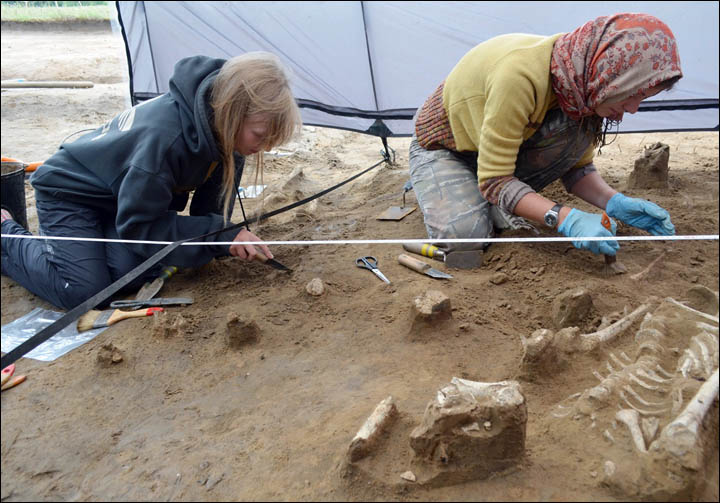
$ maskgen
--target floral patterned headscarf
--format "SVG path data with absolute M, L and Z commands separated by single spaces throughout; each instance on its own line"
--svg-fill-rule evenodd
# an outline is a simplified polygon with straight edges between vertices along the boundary
M 649 14 L 621 13 L 610 16 L 602 16 L 561 37 L 555 42 L 552 54 L 550 70 L 553 88 L 562 109 L 569 117 L 575 120 L 594 114 L 595 107 L 607 100 L 621 101 L 634 95 L 641 91 L 645 91 L 673 77 L 682 76 L 677 45 L 674 35 L 666 24 Z

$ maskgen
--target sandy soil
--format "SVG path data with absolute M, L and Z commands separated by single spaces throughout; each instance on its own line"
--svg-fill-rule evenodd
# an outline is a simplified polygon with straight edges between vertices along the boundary
M 632 274 L 640 271 L 664 251 L 664 263 L 643 281 L 631 281 L 629 275 L 605 277 L 602 260 L 565 243 L 491 245 L 482 268 L 470 271 L 448 270 L 455 278 L 444 283 L 415 273 L 397 263 L 400 245 L 274 246 L 275 257 L 295 271 L 290 275 L 234 259 L 217 260 L 200 269 L 181 271 L 164 285 L 162 296 L 193 296 L 192 306 L 168 308 L 164 317 L 125 321 L 50 364 L 22 358 L 16 365 L 28 381 L 2 394 L 2 501 L 39 500 L 427 500 L 450 501 L 483 500 L 626 500 L 638 497 L 610 491 L 598 476 L 608 455 L 599 432 L 582 422 L 562 423 L 549 413 L 565 397 L 595 384 L 591 371 L 604 365 L 609 350 L 624 350 L 631 336 L 597 353 L 575 358 L 553 376 L 527 376 L 521 369 L 521 339 L 540 327 L 552 328 L 551 305 L 557 294 L 582 286 L 592 294 L 593 308 L 582 324 L 588 331 L 627 308 L 634 309 L 649 296 L 682 298 L 693 285 L 718 288 L 718 241 L 624 242 L 618 256 Z M 351 439 L 379 401 L 392 394 L 407 426 L 418 425 L 428 402 L 453 376 L 480 381 L 519 380 L 528 405 L 526 456 L 516 468 L 485 480 L 430 490 L 399 479 L 408 466 L 407 448 L 397 450 L 392 470 L 375 477 L 350 476 L 343 459 Z M 70 134 L 102 124 L 129 104 L 122 40 L 106 29 L 12 30 L 2 25 L 2 79 L 94 81 L 94 89 L 15 89 L 2 91 L 2 154 L 29 162 L 44 160 Z M 390 139 L 397 154 L 396 166 L 384 165 L 314 203 L 270 219 L 256 232 L 267 240 L 319 240 L 425 238 L 420 210 L 397 222 L 374 219 L 385 208 L 399 204 L 407 175 L 408 139 Z M 649 198 L 669 210 L 679 235 L 718 233 L 718 133 L 620 135 L 596 161 L 609 183 L 624 191 L 634 160 L 651 144 L 659 141 L 671 146 L 669 189 L 625 190 L 628 195 Z M 301 138 L 287 148 L 288 156 L 266 156 L 267 209 L 274 209 L 344 179 L 380 160 L 380 139 L 333 129 L 305 127 Z M 452 319 L 419 338 L 410 333 L 412 299 L 431 289 L 441 290 L 452 300 Z M 38 307 L 54 308 L 2 276 L 2 325 Z M 259 341 L 235 349 L 228 343 L 227 321 L 232 316 L 258 324 Z M 709 457 L 708 484 L 693 495 L 694 500 L 718 501 L 718 449 Z M 353 265 L 356 256 L 375 255 L 391 286 Z M 554 183 L 544 194 L 590 211 Z M 318 298 L 306 294 L 305 285 L 315 277 L 325 282 L 326 293 Z M 123 356 L 118 364 L 102 360 L 107 343 Z M 27 191 L 28 215 L 32 231 L 38 229 L 31 191 Z M 621 225 L 618 235 L 643 235 L 640 231 Z M 500 271 L 509 281 L 496 285 L 489 280 Z M 632 448 L 613 453 L 632 459 Z M 245 210 L 257 211 L 258 203 L 250 200 Z

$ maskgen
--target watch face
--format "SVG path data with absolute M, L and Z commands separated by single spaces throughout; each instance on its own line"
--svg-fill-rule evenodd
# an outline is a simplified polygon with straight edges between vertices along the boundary
M 547 225 L 554 228 L 557 222 L 557 215 L 553 213 L 547 213 L 544 217 L 545 222 Z

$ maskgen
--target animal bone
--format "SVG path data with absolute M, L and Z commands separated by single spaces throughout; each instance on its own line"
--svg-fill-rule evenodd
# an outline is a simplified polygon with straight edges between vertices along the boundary
M 640 272 L 630 276 L 631 279 L 637 281 L 643 278 L 648 275 L 651 270 L 658 262 L 666 256 L 666 252 L 664 252 L 651 262 L 649 266 Z
M 639 415 L 637 411 L 630 409 L 623 409 L 618 411 L 615 416 L 617 420 L 625 424 L 628 428 L 636 448 L 641 452 L 645 453 L 647 450 L 640 425 L 639 420 Z

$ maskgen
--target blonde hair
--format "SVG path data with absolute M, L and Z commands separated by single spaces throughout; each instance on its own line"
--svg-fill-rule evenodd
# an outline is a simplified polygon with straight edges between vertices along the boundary
M 227 220 L 229 205 L 235 190 L 235 171 L 234 152 L 236 141 L 246 119 L 250 116 L 258 114 L 266 115 L 269 120 L 268 134 L 261 150 L 256 155 L 256 167 L 255 178 L 262 177 L 263 165 L 263 151 L 288 142 L 296 133 L 302 124 L 300 113 L 292 93 L 286 69 L 275 55 L 265 52 L 250 52 L 230 59 L 223 64 L 213 84 L 210 102 L 214 112 L 214 126 L 223 160 L 223 187 L 221 195 L 223 202 L 223 213 Z

